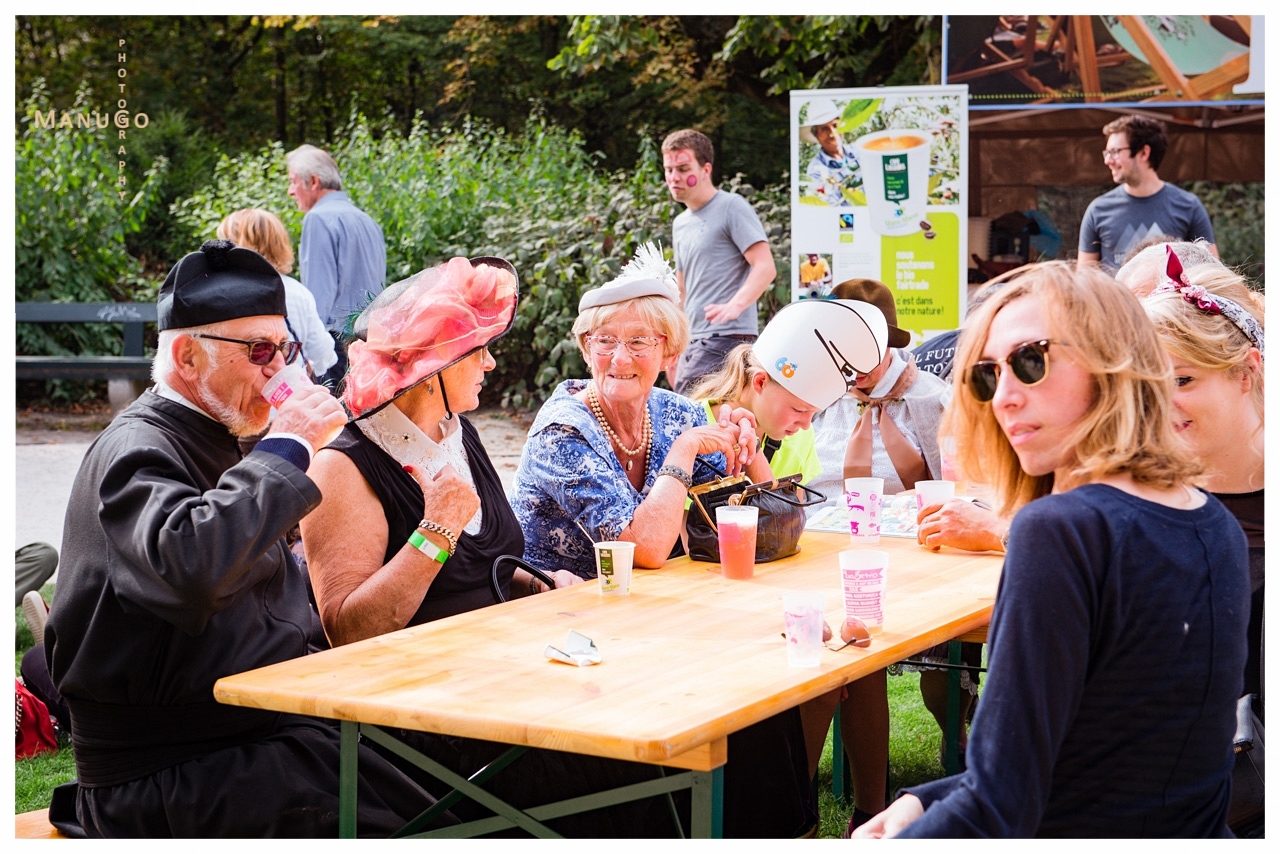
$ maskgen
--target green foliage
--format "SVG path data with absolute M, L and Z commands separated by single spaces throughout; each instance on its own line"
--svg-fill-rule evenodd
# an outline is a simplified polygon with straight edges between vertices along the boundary
M 1235 268 L 1248 279 L 1252 285 L 1260 289 L 1265 288 L 1265 185 L 1261 183 L 1216 184 L 1205 180 L 1180 185 L 1200 199 L 1210 217 L 1219 254 L 1223 262 Z
M 834 88 L 854 86 L 931 84 L 939 81 L 940 23 L 932 16 L 767 15 L 763 16 L 741 16 L 727 35 L 717 56 L 729 63 L 749 55 L 769 63 L 759 70 L 759 78 L 767 83 L 770 95 L 783 95 L 793 89 Z
M 123 172 L 127 184 L 119 185 L 116 128 L 98 128 L 88 88 L 80 89 L 69 111 L 53 107 L 40 80 L 22 107 L 25 120 L 19 123 L 16 141 L 15 188 L 15 296 L 18 301 L 55 302 L 95 302 L 154 298 L 155 291 L 142 279 L 142 265 L 127 251 L 126 238 L 137 233 L 156 211 L 159 185 L 168 166 L 164 157 L 153 160 L 139 185 L 135 172 Z M 122 348 L 119 327 L 114 324 L 19 324 L 16 328 L 16 353 L 38 355 L 119 354 Z M 90 117 L 94 127 L 74 127 L 77 115 Z M 69 114 L 71 127 L 59 127 Z
M 280 217 L 296 241 L 300 233 L 302 216 L 292 198 L 287 195 L 287 170 L 284 147 L 279 143 L 272 143 L 258 150 L 232 157 L 222 153 L 214 163 L 211 181 L 190 195 L 176 200 L 170 205 L 170 213 L 175 226 L 175 260 L 184 254 L 196 250 L 203 241 L 215 238 L 218 225 L 225 216 L 241 208 L 256 207 L 274 212 Z
M 490 375 L 489 388 L 502 395 L 502 404 L 522 409 L 540 406 L 561 379 L 584 376 L 587 368 L 569 334 L 582 292 L 612 279 L 641 243 L 652 240 L 670 246 L 670 221 L 678 211 L 662 181 L 661 159 L 652 136 L 640 137 L 641 160 L 633 170 L 602 174 L 578 134 L 558 128 L 535 114 L 518 134 L 476 120 L 449 131 L 416 124 L 406 136 L 355 114 L 341 143 L 332 150 L 353 200 L 382 225 L 387 245 L 389 283 L 455 256 L 497 255 L 512 261 L 521 276 L 521 302 L 512 331 L 493 346 L 498 368 Z M 220 218 L 241 206 L 258 206 L 279 212 L 296 239 L 303 219 L 286 193 L 285 149 L 275 143 L 256 152 L 218 159 L 211 184 L 172 206 L 173 219 L 187 235 L 190 247 L 212 236 Z M 777 258 L 778 280 L 761 305 L 765 319 L 789 299 L 789 192 L 785 183 L 759 192 L 736 176 L 723 187 L 746 196 L 759 211 Z

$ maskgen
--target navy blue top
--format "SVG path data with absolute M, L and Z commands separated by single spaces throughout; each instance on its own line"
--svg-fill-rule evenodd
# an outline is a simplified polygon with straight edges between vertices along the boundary
M 1176 510 L 1103 485 L 1089 485 L 1031 502 L 1015 516 L 991 625 L 989 671 L 968 742 L 966 772 L 909 789 L 926 805 L 925 814 L 902 833 L 910 837 L 1032 837 L 1226 837 L 1236 700 L 1241 693 L 1250 600 L 1245 534 L 1219 501 L 1211 496 L 1198 510 Z

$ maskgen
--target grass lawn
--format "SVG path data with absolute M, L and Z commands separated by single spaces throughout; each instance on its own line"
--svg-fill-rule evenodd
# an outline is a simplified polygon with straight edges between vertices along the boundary
M 920 699 L 917 673 L 906 673 L 888 678 L 888 693 L 891 719 L 889 787 L 892 794 L 902 787 L 941 777 L 943 773 L 938 754 L 941 733 Z M 15 762 L 15 814 L 47 807 L 54 787 L 75 778 L 72 750 L 68 742 L 58 752 Z M 839 838 L 852 811 L 852 801 L 841 803 L 832 796 L 832 746 L 829 734 L 818 772 L 820 799 L 820 837 Z M 16 633 L 15 676 L 22 656 L 34 642 L 19 608 L 15 610 Z M 52 600 L 53 585 L 46 585 L 41 591 L 47 602 Z
M 54 787 L 75 778 L 74 758 L 69 741 L 61 741 L 62 748 L 55 753 L 46 753 L 31 759 L 15 761 L 15 814 L 47 807 Z M 20 608 L 15 608 L 16 637 L 15 644 L 15 676 L 20 675 L 19 670 L 22 657 L 35 643 Z M 55 585 L 47 584 L 40 590 L 46 601 L 51 601 Z

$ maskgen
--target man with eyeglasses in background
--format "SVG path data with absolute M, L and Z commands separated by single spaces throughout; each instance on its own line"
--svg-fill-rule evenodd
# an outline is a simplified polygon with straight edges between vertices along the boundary
M 1081 224 L 1077 268 L 1099 264 L 1108 272 L 1114 274 L 1131 248 L 1149 238 L 1163 234 L 1185 242 L 1204 238 L 1216 258 L 1212 226 L 1203 205 L 1195 195 L 1161 180 L 1157 172 L 1169 144 L 1162 122 L 1144 116 L 1126 115 L 1109 123 L 1102 129 L 1108 140 L 1102 157 L 1118 187 L 1091 201 Z
M 259 254 L 219 239 L 182 258 L 169 273 L 158 297 L 159 342 L 152 371 L 156 384 L 116 418 L 90 447 L 75 479 L 67 510 L 57 596 L 45 630 L 45 662 L 71 714 L 77 781 L 58 788 L 51 804 L 50 821 L 67 835 L 97 837 L 272 837 L 337 835 L 339 732 L 330 722 L 218 704 L 211 689 L 218 678 L 301 656 L 323 639 L 302 574 L 285 546 L 282 535 L 321 501 L 320 491 L 306 475 L 313 451 L 328 443 L 347 422 L 342 407 L 323 386 L 302 385 L 281 403 L 265 437 L 243 458 L 236 438 L 266 429 L 271 406 L 261 395 L 266 382 L 300 354 L 285 325 L 285 290 L 279 273 Z M 431 803 L 426 793 L 366 747 L 360 747 L 360 833 L 386 835 Z

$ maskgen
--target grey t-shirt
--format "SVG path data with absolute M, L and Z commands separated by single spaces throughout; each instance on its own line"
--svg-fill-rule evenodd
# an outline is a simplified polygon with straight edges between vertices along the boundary
M 697 211 L 687 209 L 676 217 L 673 224 L 673 243 L 676 268 L 683 273 L 685 292 L 685 311 L 691 323 L 691 339 L 705 338 L 715 334 L 758 334 L 757 310 L 754 303 L 731 322 L 710 325 L 704 316 L 705 305 L 726 303 L 745 281 L 751 269 L 743 254 L 751 245 L 768 239 L 754 210 L 744 198 L 733 193 L 718 190 L 709 202 Z
M 1079 252 L 1099 252 L 1101 267 L 1114 274 L 1132 247 L 1149 238 L 1164 235 L 1183 241 L 1193 241 L 1200 237 L 1214 244 L 1213 230 L 1207 213 L 1196 196 L 1167 182 L 1158 192 L 1146 197 L 1134 197 L 1121 185 L 1091 201 L 1081 224 Z

